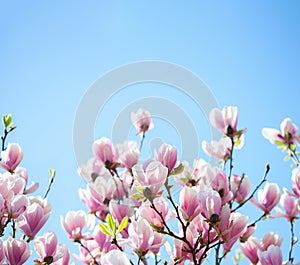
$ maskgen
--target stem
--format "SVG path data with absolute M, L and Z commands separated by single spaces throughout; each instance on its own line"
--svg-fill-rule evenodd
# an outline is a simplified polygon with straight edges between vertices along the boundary
M 9 133 L 13 131 L 16 127 L 13 127 L 11 128 L 7 131 L 6 127 L 4 130 L 4 136 L 1 136 L 2 144 L 2 151 L 5 151 L 6 147 L 5 149 L 5 141 Z M 1 157 L 0 160 L 1 162 Z
M 296 243 L 298 241 L 295 239 L 294 230 L 294 220 L 291 220 L 290 223 L 291 227 L 290 225 L 291 237 L 290 247 L 289 254 L 289 262 L 293 263 L 294 258 L 292 256 L 293 247 Z
M 49 182 L 48 187 L 45 193 L 44 198 L 45 199 L 48 195 L 48 194 L 50 191 L 52 185 L 54 181 L 55 175 L 56 174 L 52 175 L 52 176 Z
M 141 153 L 142 146 L 144 141 L 145 136 L 145 132 L 143 130 L 143 134 L 141 140 L 139 149 Z
M 231 210 L 231 212 L 234 212 L 240 208 L 252 198 L 257 191 L 267 179 L 267 175 L 270 169 L 270 165 L 268 163 L 266 166 L 266 169 L 263 177 L 261 181 L 256 187 L 252 193 L 245 201 L 238 205 L 235 209 Z
M 298 168 L 300 165 L 300 161 L 296 153 L 296 152 L 295 148 L 291 148 L 290 146 L 288 147 L 289 153 L 293 161 L 297 166 Z
M 230 192 L 231 190 L 231 178 L 233 166 L 233 156 L 234 144 L 234 140 L 232 135 L 230 138 L 231 139 L 231 143 L 230 158 L 229 174 L 228 177 L 228 185 Z M 232 206 L 232 203 L 234 199 L 232 200 L 231 200 L 229 204 L 231 210 Z
M 267 213 L 265 213 L 256 220 L 247 226 L 247 228 L 252 227 L 250 226 L 255 226 L 256 224 L 257 223 L 263 219 L 263 218 L 267 217 Z

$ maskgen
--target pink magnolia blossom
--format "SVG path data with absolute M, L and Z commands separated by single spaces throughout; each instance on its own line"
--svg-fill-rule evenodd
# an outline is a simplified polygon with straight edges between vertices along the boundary
M 61 251 L 58 245 L 58 241 L 56 236 L 55 233 L 51 232 L 47 232 L 42 236 L 37 238 L 34 242 L 34 246 L 35 250 L 41 259 L 41 263 L 47 261 L 45 260 L 49 260 L 52 262 L 50 263 L 55 262 L 62 258 L 63 257 L 65 253 Z
M 204 152 L 208 155 L 225 161 L 229 158 L 230 154 L 230 151 L 232 147 L 232 144 L 230 138 L 226 137 L 222 137 L 219 141 L 213 141 L 210 143 L 206 142 L 208 141 L 203 141 L 202 144 L 202 148 Z
M 183 217 L 186 221 L 190 221 L 194 218 L 201 212 L 201 208 L 198 200 L 198 196 L 197 191 L 193 189 L 188 187 L 185 187 L 181 190 L 179 198 L 180 206 L 179 208 L 181 212 Z
M 160 190 L 163 186 L 166 180 L 168 172 L 168 169 L 161 164 L 160 162 L 155 161 L 148 164 L 145 171 L 141 165 L 135 165 L 132 170 L 133 172 L 133 176 L 134 176 L 141 187 L 148 190 L 150 194 L 144 195 L 146 196 L 150 199 L 154 199 L 155 196 L 163 194 Z
M 34 183 L 34 182 L 28 187 L 26 187 L 28 183 L 28 177 L 27 170 L 25 168 L 19 167 L 15 170 L 15 174 L 21 178 L 25 180 L 25 187 L 23 193 L 24 194 L 29 194 L 34 192 L 38 189 L 39 185 L 39 183 Z
M 158 228 L 163 228 L 164 224 L 161 218 L 156 211 L 152 208 L 151 209 L 151 205 L 149 201 L 144 201 L 141 205 L 138 212 L 139 214 L 143 219 L 147 220 L 149 224 L 153 225 Z M 152 201 L 158 211 L 160 212 L 165 222 L 167 222 L 172 219 L 175 218 L 175 214 L 170 209 L 167 202 L 162 198 L 156 198 Z
M 12 200 L 8 206 L 8 211 L 12 218 L 16 219 L 17 218 L 25 211 L 28 205 L 28 200 L 26 196 L 22 195 L 15 195 Z
M 238 115 L 237 107 L 229 106 L 225 106 L 222 110 L 215 108 L 210 112 L 210 123 L 217 129 L 227 135 L 237 131 L 237 127 Z
M 25 263 L 27 261 L 31 254 L 29 245 L 24 240 L 12 238 L 13 237 L 9 237 L 6 241 L 3 242 L 3 249 L 6 260 L 8 264 L 9 265 L 21 265 Z
M 258 191 L 258 200 L 256 200 L 253 198 L 251 198 L 251 202 L 257 207 L 263 211 L 267 214 L 274 208 L 279 201 L 280 199 L 280 190 L 277 184 L 275 183 L 269 183 L 267 182 L 263 190 L 262 189 Z
M 0 167 L 7 171 L 11 173 L 14 173 L 14 171 L 23 159 L 23 152 L 19 144 L 15 143 L 9 143 L 6 149 L 6 150 L 1 152 L 1 156 Z
M 1 237 L 0 240 L 0 264 L 3 264 L 4 258 L 3 243 L 3 241 Z
M 213 224 L 217 223 L 219 221 L 219 217 L 222 209 L 222 200 L 218 192 L 215 191 L 211 189 L 207 189 L 203 191 L 198 193 L 198 197 L 200 204 L 201 209 L 201 213 L 207 220 L 209 222 Z
M 65 220 L 61 215 L 61 224 L 65 231 L 69 234 L 69 238 L 74 241 L 78 241 L 84 238 L 85 237 L 82 232 L 83 228 L 88 224 L 88 218 L 86 214 L 83 210 L 79 210 L 77 211 L 69 211 L 66 215 Z
M 298 199 L 291 195 L 286 191 L 281 195 L 280 202 L 281 207 L 285 210 L 283 211 L 277 207 L 275 209 L 277 213 L 269 217 L 277 218 L 279 217 L 283 217 L 285 218 L 290 222 L 294 220 L 300 213 L 300 207 Z
M 125 253 L 117 249 L 115 249 L 110 251 L 101 257 L 101 264 L 104 265 L 129 265 L 131 264 L 130 261 Z
M 62 255 L 62 257 L 57 260 L 56 261 L 56 262 L 52 264 L 54 265 L 69 265 L 70 263 L 69 264 L 70 258 L 70 254 L 69 250 L 66 245 L 63 244 L 59 244 L 57 248 L 56 253 L 61 253 L 58 255 Z
M 253 235 L 256 230 L 256 226 L 254 225 L 250 226 L 247 226 L 247 228 L 245 232 L 241 235 L 240 240 L 242 242 L 246 242 L 250 237 L 251 236 Z
M 78 169 L 77 172 L 82 178 L 89 182 L 91 182 L 95 181 L 96 178 L 101 175 L 102 176 L 107 174 L 110 178 L 111 174 L 109 174 L 101 161 L 96 157 L 93 157 L 89 159 L 86 164 L 81 165 Z
M 16 223 L 18 226 L 24 233 L 29 239 L 33 239 L 35 236 L 40 230 L 48 220 L 51 213 L 51 205 L 49 204 L 48 203 L 47 199 L 42 199 L 39 197 L 30 197 L 29 200 L 29 204 L 24 213 L 17 218 Z
M 154 125 L 153 125 L 151 116 L 150 112 L 142 109 L 139 109 L 136 113 L 132 112 L 131 115 L 131 120 L 133 124 L 137 130 L 137 134 L 145 133 L 146 132 L 152 129 L 153 129 Z
M 257 251 L 261 249 L 260 244 L 258 240 L 259 239 L 253 238 L 255 237 L 250 237 L 248 240 L 243 243 L 239 245 L 242 252 L 253 264 L 256 264 L 258 261 L 258 256 Z
M 281 250 L 279 246 L 271 245 L 270 245 L 267 250 L 264 251 L 258 250 L 259 265 L 282 265 L 282 255 Z
M 122 144 L 116 146 L 117 151 L 119 155 L 119 160 L 121 164 L 121 166 L 125 167 L 129 170 L 131 171 L 132 167 L 137 164 L 139 159 L 140 153 L 139 148 L 136 142 L 132 141 L 127 141 Z
M 152 246 L 154 241 L 154 233 L 148 222 L 144 219 L 139 218 L 137 221 L 133 220 L 131 222 L 129 226 L 128 231 L 129 236 L 127 240 L 127 242 L 128 246 L 132 248 L 135 252 L 141 253 L 142 256 L 146 254 Z
M 261 241 L 260 246 L 261 244 L 261 249 L 262 251 L 266 251 L 267 250 L 269 246 L 274 245 L 280 247 L 284 239 L 283 238 L 279 238 L 279 234 L 274 232 L 270 232 L 265 235 L 264 236 Z
M 109 251 L 117 248 L 117 246 L 112 244 L 111 243 L 112 238 L 111 237 L 106 235 L 100 230 L 99 226 L 96 226 L 93 232 L 92 237 L 95 241 L 97 244 L 97 246 L 101 253 L 105 253 Z
M 247 197 L 247 196 L 251 190 L 251 183 L 248 177 L 247 176 L 243 176 L 243 178 L 237 175 L 233 174 L 231 177 L 231 180 L 230 185 L 234 200 L 239 204 L 244 202 Z
M 100 139 L 95 141 L 93 145 L 93 149 L 94 153 L 99 160 L 104 164 L 107 169 L 111 170 L 115 170 L 115 168 L 119 166 L 119 155 L 117 150 L 108 138 L 104 137 Z
M 294 170 L 293 168 L 292 174 L 292 178 L 291 176 L 292 182 L 292 187 L 293 185 L 292 189 L 296 197 L 297 196 L 300 200 L 300 172 L 299 168 L 295 168 Z
M 299 135 L 296 134 L 298 129 L 296 125 L 292 123 L 291 119 L 289 118 L 285 118 L 281 123 L 280 127 L 280 131 L 276 129 L 270 128 L 263 128 L 262 132 L 263 136 L 267 139 L 273 144 L 280 144 L 280 143 L 288 145 L 293 144 L 296 140 L 299 144 L 300 140 L 300 135 L 298 134 Z
M 162 165 L 166 166 L 167 167 L 169 172 L 171 172 L 175 166 L 175 165 L 177 161 L 177 151 L 175 146 L 173 146 L 166 144 L 162 144 L 157 152 L 156 150 L 154 156 L 156 160 L 162 163 Z
M 95 264 L 94 261 L 94 259 L 99 260 L 101 256 L 101 251 L 100 253 L 99 247 L 97 243 L 94 239 L 81 239 L 81 241 L 80 241 L 82 245 L 79 246 L 79 255 L 75 254 L 73 254 L 73 258 L 80 262 L 80 263 L 87 264 Z M 84 247 L 81 246 L 83 245 Z

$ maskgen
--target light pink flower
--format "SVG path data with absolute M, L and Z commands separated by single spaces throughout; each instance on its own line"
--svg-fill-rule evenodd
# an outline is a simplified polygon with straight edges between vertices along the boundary
M 255 238 L 254 237 L 250 237 L 248 240 L 243 243 L 239 245 L 242 252 L 251 262 L 251 263 L 256 264 L 258 261 L 258 256 L 257 251 L 261 249 L 259 241 Z
M 51 213 L 51 205 L 49 204 L 48 203 L 47 199 L 42 199 L 39 197 L 33 197 L 29 198 L 29 204 L 24 213 L 17 218 L 16 223 L 17 225 L 24 233 L 29 239 L 33 239 L 35 236 L 40 230 L 48 220 Z
M 51 232 L 47 232 L 42 236 L 37 238 L 34 242 L 34 246 L 35 250 L 41 259 L 42 262 L 45 262 L 47 260 L 51 260 L 49 261 L 55 262 L 63 257 L 65 253 L 61 251 L 60 250 L 58 246 L 58 241 L 56 236 L 55 233 Z
M 3 243 L 3 241 L 1 237 L 0 240 L 0 264 L 3 264 L 4 258 Z
M 244 202 L 247 196 L 251 190 L 251 183 L 248 177 L 246 176 L 243 177 L 243 178 L 237 175 L 233 174 L 231 178 L 231 183 L 230 185 L 234 200 L 239 204 Z
M 152 129 L 154 126 L 152 122 L 152 120 L 150 112 L 142 109 L 139 109 L 136 113 L 132 112 L 131 115 L 131 120 L 138 132 L 136 133 L 139 134 L 144 133 Z
M 130 261 L 125 253 L 117 249 L 115 249 L 110 251 L 101 257 L 101 264 L 104 265 L 130 265 Z
M 62 216 L 61 219 L 61 224 L 65 231 L 69 234 L 69 238 L 74 241 L 82 240 L 80 239 L 84 238 L 84 236 L 82 232 L 83 228 L 86 226 L 88 222 L 88 218 L 86 214 L 83 210 L 78 210 L 80 211 L 69 211 L 66 215 L 65 219 L 64 220 Z
M 152 246 L 152 245 L 154 241 L 154 233 L 148 222 L 144 219 L 139 218 L 137 221 L 133 220 L 131 222 L 129 226 L 128 231 L 129 236 L 127 240 L 127 242 L 128 246 L 132 248 L 135 252 L 144 253 L 146 254 Z
M 263 136 L 267 139 L 273 144 L 280 144 L 280 143 L 288 145 L 293 144 L 296 140 L 299 144 L 300 136 L 300 134 L 296 135 L 298 129 L 296 125 L 292 123 L 291 118 L 287 118 L 282 121 L 282 122 L 280 126 L 280 131 L 276 129 L 270 128 L 263 128 L 262 132 Z
M 215 191 L 209 188 L 199 193 L 198 192 L 198 197 L 200 204 L 201 209 L 201 213 L 207 220 L 207 221 L 213 223 L 211 224 L 216 224 L 219 220 L 220 215 L 222 208 L 222 200 L 218 192 Z
M 96 156 L 104 165 L 107 169 L 111 170 L 115 170 L 115 168 L 119 166 L 119 155 L 117 150 L 108 138 L 104 137 L 100 139 L 95 141 L 93 145 L 93 151 Z
M 120 144 L 116 146 L 117 151 L 119 155 L 119 160 L 121 164 L 121 166 L 125 167 L 129 170 L 131 170 L 133 166 L 137 164 L 139 159 L 140 153 L 139 148 L 136 142 L 132 141 L 126 141 L 122 144 Z
M 210 123 L 217 129 L 227 135 L 237 131 L 237 127 L 238 115 L 237 107 L 229 106 L 225 106 L 222 110 L 215 108 L 210 112 Z
M 152 193 L 148 195 L 154 198 L 154 197 L 161 194 L 163 192 L 159 190 L 163 187 L 167 177 L 168 171 L 169 170 L 160 163 L 161 162 L 155 161 L 148 164 L 145 171 L 141 165 L 136 165 L 132 168 L 133 174 L 140 186 L 145 189 L 148 189 L 149 193 Z
M 267 250 L 269 246 L 273 245 L 278 246 L 280 247 L 284 239 L 282 237 L 280 240 L 278 233 L 272 232 L 268 232 L 262 239 L 260 245 L 261 245 L 261 249 L 262 251 L 266 251 Z
M 59 244 L 57 247 L 56 253 L 60 253 L 56 255 L 63 256 L 57 260 L 53 265 L 69 265 L 70 263 L 69 264 L 70 258 L 70 254 L 69 250 L 66 245 L 62 244 Z
M 283 217 L 287 219 L 290 222 L 294 220 L 300 212 L 300 206 L 298 201 L 295 197 L 291 195 L 285 190 L 284 194 L 281 195 L 280 202 L 281 207 L 285 210 L 283 211 L 277 207 L 275 209 L 277 213 L 269 217 L 275 218 L 282 217 Z
M 96 226 L 93 232 L 92 236 L 96 243 L 97 243 L 97 247 L 99 248 L 100 252 L 105 253 L 113 249 L 116 249 L 117 247 L 116 245 L 112 244 L 111 243 L 112 238 L 111 237 L 106 235 L 100 230 L 99 226 Z
M 23 152 L 19 144 L 15 143 L 9 143 L 6 149 L 6 150 L 1 152 L 1 158 L 0 167 L 7 171 L 11 173 L 14 173 L 14 171 L 23 159 Z
M 145 201 L 147 202 L 143 202 L 139 208 L 139 215 L 144 219 L 148 221 L 148 223 L 153 225 L 159 228 L 163 228 L 164 224 L 161 218 L 154 209 L 150 207 L 151 205 L 149 201 Z M 175 218 L 175 215 L 170 209 L 167 202 L 162 198 L 157 198 L 155 199 L 154 199 L 153 203 L 158 211 L 160 212 L 165 222 L 167 222 L 172 219 Z
M 258 256 L 260 265 L 282 265 L 282 255 L 281 250 L 279 246 L 270 245 L 267 250 L 263 251 L 258 250 Z
M 102 162 L 101 163 L 97 157 L 93 157 L 89 159 L 86 164 L 81 165 L 78 169 L 77 172 L 80 176 L 86 180 L 86 181 L 91 182 L 95 181 L 96 178 L 101 175 L 102 176 L 107 174 L 110 178 L 111 174 L 108 173 Z
M 293 185 L 292 189 L 296 197 L 297 196 L 300 200 L 300 172 L 299 168 L 295 168 L 294 170 L 293 168 L 292 174 L 292 178 L 291 176 L 292 182 L 292 187 Z
M 36 183 L 32 182 L 32 184 L 28 187 L 26 187 L 28 183 L 28 177 L 27 170 L 25 168 L 19 167 L 15 170 L 15 175 L 20 177 L 21 178 L 25 180 L 25 187 L 23 193 L 24 194 L 29 194 L 34 192 L 38 189 L 39 185 L 39 183 Z
M 87 264 L 95 264 L 94 262 L 94 258 L 97 260 L 99 260 L 101 253 L 99 249 L 99 247 L 97 243 L 94 239 L 90 239 L 86 240 L 87 239 L 81 239 L 81 241 L 80 241 L 84 247 L 83 248 L 80 244 L 79 249 L 79 255 L 75 254 L 73 254 L 73 258 L 80 262 L 80 263 Z
M 29 245 L 24 240 L 12 238 L 13 237 L 9 237 L 6 241 L 3 242 L 3 249 L 6 260 L 9 265 L 21 265 L 25 263 L 27 261 L 31 254 Z
M 256 229 L 256 226 L 254 225 L 250 226 L 247 226 L 247 228 L 245 232 L 241 235 L 240 240 L 242 242 L 246 242 L 250 237 L 251 236 L 252 236 Z
M 187 187 L 185 187 L 181 190 L 179 198 L 180 206 L 179 208 L 181 212 L 183 217 L 186 221 L 190 221 L 193 219 L 200 213 L 201 209 L 198 199 L 198 196 L 197 191 L 194 190 L 194 189 Z
M 280 190 L 277 184 L 275 183 L 269 183 L 267 182 L 263 190 L 262 189 L 258 191 L 258 200 L 256 200 L 253 198 L 251 198 L 251 202 L 257 207 L 263 211 L 267 214 L 274 208 L 279 201 L 280 199 Z
M 19 217 L 26 209 L 28 205 L 28 200 L 26 196 L 22 195 L 15 195 L 12 200 L 8 206 L 8 211 L 11 215 L 11 217 L 15 219 Z
M 230 155 L 230 151 L 232 147 L 232 144 L 230 138 L 226 137 L 222 137 L 219 141 L 211 141 L 211 143 L 206 142 L 208 141 L 203 141 L 202 144 L 202 148 L 205 153 L 210 156 L 226 161 L 229 157 Z
M 155 151 L 154 157 L 156 158 L 154 159 L 162 163 L 162 165 L 166 166 L 167 167 L 169 172 L 171 172 L 175 166 L 175 165 L 177 161 L 177 151 L 175 146 L 172 146 L 164 143 L 164 144 L 161 145 L 158 151 Z

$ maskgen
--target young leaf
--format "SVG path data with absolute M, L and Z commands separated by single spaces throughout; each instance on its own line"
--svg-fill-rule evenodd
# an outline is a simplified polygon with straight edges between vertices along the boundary
M 107 214 L 106 219 L 107 224 L 109 229 L 114 233 L 115 233 L 116 227 L 116 223 L 111 215 L 112 214 Z
M 126 215 L 122 220 L 120 224 L 116 233 L 117 234 L 118 234 L 127 227 L 128 223 L 128 218 Z
M 104 234 L 109 236 L 113 236 L 113 235 L 109 229 L 106 224 L 101 223 L 100 225 L 99 223 L 100 231 Z

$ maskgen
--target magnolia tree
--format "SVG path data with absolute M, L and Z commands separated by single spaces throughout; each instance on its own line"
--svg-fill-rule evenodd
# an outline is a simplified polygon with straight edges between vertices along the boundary
M 235 265 L 243 255 L 253 264 L 266 265 L 297 264 L 293 257 L 293 251 L 297 241 L 294 228 L 300 212 L 300 167 L 296 149 L 296 142 L 300 143 L 300 137 L 297 133 L 297 128 L 290 119 L 285 119 L 281 124 L 281 130 L 265 128 L 262 132 L 264 137 L 287 152 L 289 158 L 293 160 L 294 166 L 292 173 L 292 190 L 283 189 L 283 194 L 277 184 L 268 182 L 267 177 L 270 168 L 267 164 L 263 179 L 252 189 L 248 176 L 234 174 L 233 161 L 234 150 L 243 146 L 245 130 L 237 128 L 238 115 L 237 108 L 229 106 L 222 109 L 213 109 L 210 114 L 210 123 L 224 134 L 220 141 L 202 142 L 204 152 L 218 160 L 214 165 L 202 159 L 195 160 L 193 166 L 184 161 L 178 161 L 176 147 L 164 143 L 155 153 L 153 158 L 143 162 L 139 162 L 145 135 L 153 126 L 150 112 L 141 109 L 136 113 L 132 113 L 131 120 L 141 138 L 140 142 L 129 141 L 116 145 L 104 137 L 94 142 L 93 147 L 94 156 L 78 169 L 79 175 L 87 181 L 86 189 L 79 189 L 79 196 L 89 210 L 70 211 L 61 220 L 61 224 L 71 240 L 79 245 L 79 254 L 73 254 L 73 258 L 83 264 L 113 265 L 124 264 L 202 264 L 213 258 L 215 264 L 221 264 L 226 258 L 228 253 L 238 246 L 242 254 L 234 258 Z M 0 244 L 0 261 L 11 265 L 22 264 L 31 256 L 29 242 L 33 241 L 34 250 L 40 258 L 34 261 L 38 264 L 69 264 L 70 256 L 66 245 L 58 244 L 56 235 L 52 231 L 38 237 L 37 235 L 50 216 L 51 208 L 46 198 L 55 174 L 54 170 L 50 171 L 51 177 L 49 186 L 44 198 L 27 196 L 39 187 L 36 183 L 27 188 L 28 177 L 25 169 L 18 167 L 23 157 L 22 150 L 18 144 L 5 144 L 7 135 L 15 128 L 11 120 L 11 114 L 3 117 L 4 131 L 2 138 L 2 152 L 0 166 L 5 170 L 0 179 L 1 239 Z M 291 230 L 289 253 L 282 253 L 281 246 L 282 240 L 277 233 L 270 232 L 260 239 L 253 236 L 257 226 L 269 218 L 285 218 Z M 252 204 L 261 210 L 261 215 L 253 222 L 239 211 L 247 204 Z M 175 184 L 180 187 L 179 194 L 174 193 Z M 169 255 L 160 255 L 164 250 Z

